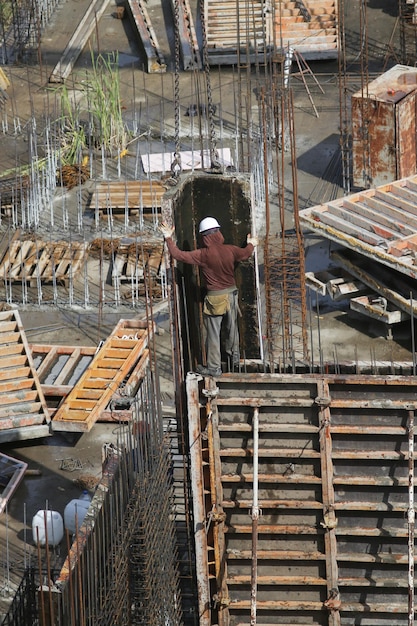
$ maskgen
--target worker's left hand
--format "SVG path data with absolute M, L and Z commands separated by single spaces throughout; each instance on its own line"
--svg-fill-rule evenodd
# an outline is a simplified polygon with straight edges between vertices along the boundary
M 165 240 L 166 239 L 172 237 L 174 231 L 174 227 L 170 227 L 163 223 L 162 222 L 159 226 L 159 230 L 160 230 Z
M 251 236 L 249 233 L 247 236 L 247 244 L 251 244 L 255 247 L 258 246 L 258 238 L 255 236 Z

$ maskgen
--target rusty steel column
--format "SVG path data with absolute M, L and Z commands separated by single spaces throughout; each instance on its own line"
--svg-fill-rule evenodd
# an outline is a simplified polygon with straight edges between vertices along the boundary
M 252 551 L 251 574 L 251 617 L 250 622 L 251 626 L 255 626 L 257 622 L 257 561 L 258 539 L 259 502 L 258 493 L 258 479 L 259 435 L 259 409 L 255 406 L 253 417 L 253 495 L 252 518 Z
M 195 544 L 196 570 L 199 614 L 198 619 L 199 626 L 210 626 L 210 591 L 208 575 L 208 557 L 206 527 L 206 515 L 204 497 L 204 483 L 202 467 L 202 458 L 201 439 L 199 393 L 198 382 L 202 376 L 189 372 L 186 379 L 188 419 L 189 425 L 190 460 L 191 485 L 193 497 L 194 530 Z
M 408 626 L 414 626 L 414 606 L 415 602 L 414 579 L 414 555 L 415 519 L 414 496 L 414 410 L 408 410 L 408 467 L 409 471 L 408 478 L 408 492 L 409 496 L 408 517 Z

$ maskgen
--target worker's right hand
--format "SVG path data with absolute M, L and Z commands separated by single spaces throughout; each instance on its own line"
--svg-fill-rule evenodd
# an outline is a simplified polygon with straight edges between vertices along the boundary
M 258 238 L 255 236 L 252 237 L 249 233 L 247 236 L 247 244 L 251 244 L 255 247 L 258 246 Z
M 170 227 L 163 223 L 162 222 L 159 226 L 159 230 L 160 230 L 165 240 L 166 239 L 172 237 L 174 231 L 174 227 Z

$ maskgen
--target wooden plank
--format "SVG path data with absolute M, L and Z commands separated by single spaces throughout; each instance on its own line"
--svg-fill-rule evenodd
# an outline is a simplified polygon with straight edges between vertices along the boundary
M 55 383 L 57 386 L 65 382 L 72 373 L 79 362 L 81 355 L 81 349 L 78 348 L 74 350 L 68 359 L 66 363 L 57 377 L 56 376 Z
M 32 402 L 37 399 L 38 396 L 36 388 L 35 390 L 31 390 L 22 393 L 19 389 L 17 394 L 19 405 L 20 405 L 24 402 Z M 0 419 L 3 414 L 2 408 L 9 404 L 17 405 L 17 400 L 15 395 L 9 394 L 1 398 L 1 402 Z M 0 426 L 3 426 L 2 422 Z
M 42 380 L 47 372 L 49 371 L 56 359 L 56 350 L 52 348 L 51 349 L 44 359 L 43 360 L 39 367 L 38 365 L 37 372 L 40 379 L 41 380 Z
M 127 0 L 127 6 L 142 43 L 147 59 L 147 69 L 149 73 L 162 73 L 166 72 L 166 65 L 159 44 L 152 26 L 150 18 L 143 0 Z
M 310 449 L 282 448 L 279 449 L 275 448 L 259 448 L 259 457 L 272 458 L 280 457 L 285 458 L 320 458 L 320 454 L 318 451 Z M 223 457 L 253 457 L 253 449 L 249 447 L 247 448 L 224 448 L 220 450 L 220 455 Z M 358 458 L 362 458 L 359 455 Z
M 1 431 L 16 429 L 22 430 L 21 431 L 22 438 L 25 438 L 24 430 L 30 427 L 44 425 L 45 423 L 44 417 L 41 413 L 33 411 L 37 403 L 33 403 L 26 406 L 22 405 L 20 411 L 10 414 L 5 417 L 2 417 L 1 424 Z M 3 437 L 2 436 L 3 441 L 4 433 L 2 433 Z M 41 435 L 45 437 L 45 434 Z
M 259 423 L 259 432 L 266 433 L 282 433 L 293 432 L 310 434 L 318 432 L 319 428 L 320 427 L 307 424 L 285 423 Z M 244 423 L 226 424 L 223 423 L 219 425 L 219 432 L 251 432 L 253 427 L 249 424 Z M 220 407 L 223 403 L 219 403 Z
M 340 206 L 340 204 L 329 202 L 327 206 L 329 213 L 340 219 L 359 227 L 365 230 L 369 230 L 377 235 L 386 239 L 393 239 L 399 237 L 398 228 L 393 229 L 388 226 L 377 221 L 377 215 L 373 218 L 365 217 L 363 215 L 349 211 L 344 206 Z
M 378 246 L 382 243 L 383 238 L 375 235 L 369 231 L 354 225 L 339 218 L 337 218 L 331 215 L 328 210 L 322 211 L 318 211 L 312 208 L 311 214 L 315 220 L 319 221 L 328 226 L 330 226 L 345 234 L 356 238 L 372 246 Z
M 19 343 L 20 336 L 19 332 L 3 334 L 0 330 L 0 346 L 3 345 L 14 344 Z
M 21 378 L 15 377 L 13 380 L 5 382 L 0 383 L 0 396 L 6 393 L 9 394 L 14 391 L 20 396 L 22 390 L 27 389 L 32 389 L 34 385 L 33 379 L 25 377 L 26 378 Z M 4 401 L 4 397 L 0 397 L 0 402 Z M 30 373 L 30 368 L 28 368 L 27 372 Z
M 96 28 L 98 22 L 107 8 L 110 0 L 93 0 L 87 9 L 82 19 L 64 50 L 64 51 L 59 61 L 53 70 L 49 78 L 49 82 L 54 83 L 62 83 L 68 78 L 79 56 Z
M 12 357 L 4 358 L 0 360 L 0 367 L 7 368 L 19 367 L 26 364 L 28 361 L 27 355 L 25 354 L 20 354 L 22 355 L 17 355 Z M 20 339 L 20 335 L 19 333 L 19 337 Z
M 149 364 L 149 357 L 150 353 L 148 348 L 143 350 L 143 353 L 139 359 L 137 365 L 133 369 L 124 387 L 124 390 L 127 395 L 132 397 L 136 394 L 140 384 L 143 379 L 146 369 Z
M 75 351 L 79 351 L 81 356 L 94 356 L 97 351 L 97 347 L 93 346 L 82 346 L 60 345 L 42 344 L 38 344 L 30 343 L 30 349 L 32 354 L 43 354 L 47 355 L 52 350 L 57 355 L 72 355 Z
M 0 368 L 0 381 L 11 380 L 17 380 L 21 378 L 28 378 L 31 372 L 30 368 L 29 366 L 23 367 L 15 369 L 1 370 Z
M 7 418 L 12 418 L 20 415 L 27 414 L 33 414 L 35 419 L 37 420 L 42 417 L 42 404 L 38 399 L 34 402 L 22 404 L 12 404 L 8 406 L 3 406 L 1 412 L 0 425 L 0 429 L 7 428 Z
M 11 356 L 12 355 L 17 355 L 22 354 L 22 353 L 24 349 L 22 344 L 20 343 L 15 343 L 2 345 L 1 340 L 0 338 L 0 364 L 2 358 Z M 0 328 L 1 326 L 1 321 L 0 323 Z M 0 336 L 1 338 L 1 334 L 0 332 Z
M 327 580 L 321 577 L 307 576 L 290 576 L 268 575 L 257 576 L 257 583 L 260 585 L 282 585 L 286 586 L 293 585 L 297 586 L 312 585 L 325 585 L 326 581 Z M 227 578 L 227 583 L 231 585 L 246 585 L 250 584 L 252 578 L 248 575 L 234 575 Z

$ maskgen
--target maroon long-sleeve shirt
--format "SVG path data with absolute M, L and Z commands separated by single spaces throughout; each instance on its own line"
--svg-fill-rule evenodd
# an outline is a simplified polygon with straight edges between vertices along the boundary
M 206 235 L 202 235 L 202 247 L 196 250 L 190 251 L 183 251 L 179 249 L 171 238 L 166 239 L 168 249 L 173 258 L 184 263 L 197 265 L 201 268 L 206 287 L 208 292 L 215 291 L 219 291 L 233 287 L 235 284 L 235 277 L 234 273 L 236 264 L 239 262 L 247 259 L 252 255 L 254 248 L 252 244 L 248 244 L 243 248 L 230 244 L 224 244 L 224 238 L 221 232 L 218 231 L 214 233 Z

